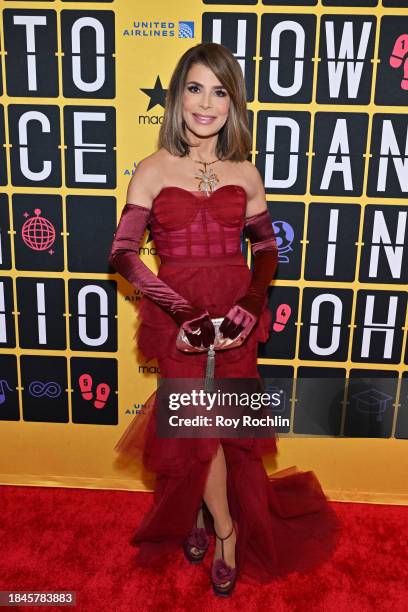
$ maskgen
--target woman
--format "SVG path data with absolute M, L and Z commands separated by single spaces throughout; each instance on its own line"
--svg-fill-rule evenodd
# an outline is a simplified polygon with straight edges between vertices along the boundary
M 214 378 L 260 379 L 257 366 L 257 344 L 268 339 L 272 316 L 267 306 L 267 289 L 278 265 L 276 242 L 266 204 L 263 182 L 256 167 L 247 160 L 251 147 L 246 106 L 245 86 L 240 65 L 228 49 L 215 43 L 201 43 L 188 50 L 180 59 L 170 81 L 158 150 L 139 163 L 128 187 L 127 200 L 115 236 L 110 257 L 110 264 L 144 294 L 140 304 L 141 323 L 136 336 L 139 349 L 147 360 L 157 358 L 162 378 L 204 378 L 209 348 L 216 341 L 212 318 L 223 317 L 219 333 L 237 346 L 216 353 Z M 216 539 L 211 579 L 216 595 L 230 595 L 239 573 L 264 582 L 295 570 L 307 571 L 321 563 L 331 553 L 336 539 L 337 521 L 312 471 L 288 473 L 267 477 L 261 456 L 276 452 L 276 438 L 159 438 L 155 428 L 158 405 L 156 391 L 145 404 L 145 414 L 136 416 L 115 447 L 120 452 L 142 457 L 145 467 L 156 474 L 154 503 L 130 542 L 139 548 L 138 560 L 143 564 L 152 563 L 182 546 L 189 562 L 201 562 L 207 550 L 212 526 Z M 138 248 L 149 224 L 161 262 L 157 277 L 140 261 Z M 254 265 L 252 274 L 241 253 L 241 230 L 250 238 Z M 202 352 L 185 352 L 175 345 L 181 329 L 189 344 Z

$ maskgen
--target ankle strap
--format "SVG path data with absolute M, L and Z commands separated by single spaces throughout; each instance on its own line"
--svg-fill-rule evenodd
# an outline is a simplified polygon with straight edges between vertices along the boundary
M 234 530 L 234 522 L 232 522 L 232 527 L 230 533 L 226 536 L 222 538 L 216 533 L 215 528 L 214 529 L 214 530 L 216 537 L 220 539 L 221 543 L 221 551 L 223 561 L 224 559 L 224 540 L 228 539 L 232 534 Z
M 221 540 L 222 542 L 231 536 L 234 530 L 234 525 L 232 522 L 232 527 L 230 532 L 227 536 L 223 537 L 223 538 L 218 535 L 214 527 L 214 532 L 217 538 Z

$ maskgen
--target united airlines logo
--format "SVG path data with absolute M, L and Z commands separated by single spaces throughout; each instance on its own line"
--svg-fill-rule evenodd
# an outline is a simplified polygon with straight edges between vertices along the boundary
M 183 21 L 175 22 L 162 20 L 152 21 L 134 20 L 129 27 L 124 29 L 122 33 L 123 37 L 162 38 L 170 37 L 187 38 L 194 38 L 194 32 L 195 30 L 193 21 Z
M 183 22 L 179 22 L 179 38 L 194 38 L 194 22 L 193 22 L 181 21 Z

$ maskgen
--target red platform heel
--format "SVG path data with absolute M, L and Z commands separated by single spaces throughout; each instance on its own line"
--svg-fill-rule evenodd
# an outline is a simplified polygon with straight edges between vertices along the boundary
M 209 547 L 210 539 L 205 527 L 198 527 L 196 519 L 196 524 L 193 528 L 190 534 L 183 544 L 183 548 L 185 556 L 190 563 L 194 564 L 202 562 Z M 202 509 L 202 515 L 205 526 L 204 508 L 203 503 L 199 508 L 197 514 L 198 519 L 198 512 Z M 195 553 L 192 549 L 196 549 Z
M 211 580 L 215 594 L 224 597 L 230 596 L 235 586 L 237 577 L 237 567 L 232 567 L 225 562 L 224 555 L 224 541 L 230 537 L 235 530 L 236 535 L 238 538 L 238 530 L 236 522 L 234 521 L 229 534 L 222 539 L 214 530 L 216 536 L 221 542 L 221 547 L 222 557 L 215 560 L 212 566 L 211 575 Z

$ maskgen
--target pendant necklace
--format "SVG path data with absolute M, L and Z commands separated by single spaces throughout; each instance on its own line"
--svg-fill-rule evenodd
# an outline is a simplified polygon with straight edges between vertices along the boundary
M 208 197 L 211 192 L 215 191 L 215 187 L 218 182 L 219 184 L 219 179 L 211 167 L 208 171 L 206 167 L 221 160 L 217 159 L 210 163 L 199 160 L 191 160 L 197 163 L 204 164 L 204 170 L 200 169 L 195 176 L 195 178 L 199 179 L 199 191 L 205 192 Z
M 211 192 L 215 191 L 215 187 L 219 180 L 218 176 L 215 173 L 211 167 L 208 171 L 207 167 L 220 160 L 218 159 L 212 162 L 206 162 L 198 160 L 191 160 L 196 163 L 200 163 L 204 165 L 204 169 L 199 170 L 195 177 L 199 179 L 199 191 L 205 191 L 208 198 Z M 213 391 L 213 387 L 215 366 L 215 355 L 214 344 L 211 344 L 207 352 L 207 357 L 204 384 L 204 391 L 209 392 Z

